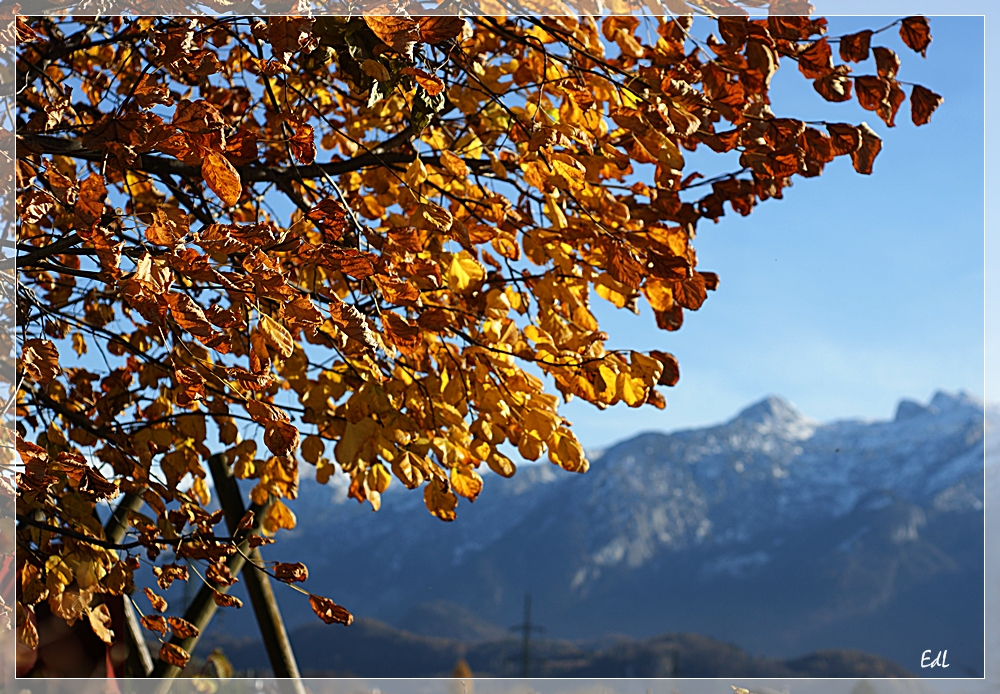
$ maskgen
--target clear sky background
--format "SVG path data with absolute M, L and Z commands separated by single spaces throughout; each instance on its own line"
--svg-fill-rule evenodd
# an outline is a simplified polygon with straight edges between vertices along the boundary
M 602 412 L 578 400 L 562 408 L 585 446 L 596 449 L 644 430 L 673 430 L 721 422 L 766 395 L 779 394 L 816 419 L 890 418 L 901 397 L 927 401 L 937 389 L 965 390 L 979 397 L 990 397 L 984 390 L 984 21 L 982 17 L 932 17 L 932 42 L 926 59 L 904 47 L 895 28 L 873 37 L 871 45 L 886 45 L 901 55 L 900 81 L 922 84 L 946 98 L 927 126 L 912 125 L 907 98 L 892 129 L 854 100 L 843 104 L 826 103 L 792 65 L 783 66 L 773 81 L 772 106 L 777 116 L 869 124 L 884 141 L 871 176 L 858 175 L 845 157 L 830 164 L 820 178 L 796 179 L 783 200 L 761 203 L 746 219 L 730 211 L 718 223 L 702 222 L 696 242 L 700 269 L 719 272 L 721 285 L 698 312 L 687 313 L 683 328 L 674 334 L 657 330 L 648 306 L 636 317 L 595 298 L 603 328 L 612 336 L 609 346 L 667 350 L 679 357 L 681 382 L 667 391 L 668 409 L 616 407 Z M 830 17 L 829 36 L 884 26 L 895 17 Z M 718 172 L 717 154 L 688 160 L 707 173 Z M 875 74 L 873 60 L 853 66 L 855 75 Z

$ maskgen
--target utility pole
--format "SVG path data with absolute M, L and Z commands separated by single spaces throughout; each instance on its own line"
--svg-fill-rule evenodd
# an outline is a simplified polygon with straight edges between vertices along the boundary
M 544 632 L 544 628 L 531 624 L 531 596 L 530 592 L 526 592 L 524 602 L 524 620 L 522 624 L 510 627 L 512 631 L 520 631 L 522 635 L 521 672 L 521 677 L 527 679 L 530 675 L 531 656 L 530 647 L 530 637 L 532 631 Z

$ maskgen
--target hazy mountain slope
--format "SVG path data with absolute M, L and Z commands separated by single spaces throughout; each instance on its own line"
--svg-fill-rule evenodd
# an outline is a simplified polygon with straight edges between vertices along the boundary
M 750 652 L 787 657 L 825 648 L 859 648 L 883 654 L 914 670 L 925 648 L 949 648 L 950 660 L 973 670 L 982 667 L 982 591 L 984 405 L 967 396 L 938 393 L 927 406 L 904 400 L 892 421 L 816 423 L 779 398 L 766 398 L 720 426 L 670 434 L 643 434 L 604 451 L 586 475 L 570 475 L 549 465 L 523 466 L 510 481 L 486 474 L 486 490 L 474 504 L 462 503 L 456 523 L 444 524 L 427 514 L 419 494 L 391 487 L 378 514 L 345 499 L 342 477 L 327 488 L 305 481 L 294 508 L 300 522 L 267 557 L 306 560 L 310 568 L 309 587 L 364 614 L 413 628 L 412 610 L 420 604 L 446 600 L 501 628 L 520 621 L 524 591 L 533 591 L 536 620 L 559 638 L 596 638 L 613 631 L 643 638 L 667 632 L 698 632 L 734 643 Z M 474 623 L 425 613 L 422 620 L 438 622 L 423 633 L 477 640 Z M 290 624 L 311 623 L 314 618 L 299 595 L 281 590 L 282 608 Z M 226 616 L 230 629 L 252 627 L 251 613 Z M 993 426 L 998 413 L 991 409 L 985 423 Z

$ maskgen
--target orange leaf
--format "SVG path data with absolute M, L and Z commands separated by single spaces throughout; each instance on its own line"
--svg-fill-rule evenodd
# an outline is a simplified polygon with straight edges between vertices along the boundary
M 890 49 L 883 47 L 875 47 L 874 52 L 877 69 L 879 76 L 890 79 L 895 77 L 899 69 L 900 61 L 896 53 Z
M 156 611 L 161 613 L 165 612 L 168 606 L 166 600 L 162 597 L 154 593 L 149 587 L 144 588 L 144 593 L 149 600 L 152 606 Z
M 225 205 L 230 207 L 236 204 L 242 195 L 242 184 L 238 173 L 226 157 L 219 153 L 210 150 L 202 163 L 201 173 L 208 187 L 222 200 Z
M 112 644 L 114 639 L 114 631 L 111 629 L 112 621 L 108 608 L 106 604 L 101 604 L 88 610 L 87 615 L 92 631 L 106 644 Z
M 384 331 L 388 340 L 405 354 L 411 353 L 418 349 L 422 343 L 422 332 L 419 326 L 408 321 L 391 311 L 384 311 L 381 315 Z
M 483 484 L 483 480 L 471 465 L 458 465 L 451 469 L 449 477 L 455 493 L 471 501 L 475 500 L 482 490 Z
M 346 208 L 340 203 L 331 199 L 325 199 L 316 205 L 306 216 L 311 221 L 319 228 L 326 241 L 337 241 L 342 237 L 347 228 L 347 219 Z
M 431 96 L 436 96 L 444 91 L 445 86 L 443 81 L 437 77 L 426 72 L 418 68 L 411 67 L 407 67 L 400 70 L 400 74 L 413 76 L 416 82 Z
M 860 76 L 855 78 L 855 82 L 858 101 L 861 106 L 867 110 L 876 110 L 889 97 L 890 86 L 887 80 L 878 76 Z
M 295 342 L 286 328 L 266 314 L 260 313 L 259 325 L 263 334 L 269 345 L 275 349 L 282 357 L 287 358 L 291 356 L 294 350 Z

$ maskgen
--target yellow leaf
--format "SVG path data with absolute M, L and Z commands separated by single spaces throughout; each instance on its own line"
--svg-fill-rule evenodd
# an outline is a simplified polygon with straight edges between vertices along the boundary
M 526 413 L 523 420 L 523 427 L 525 431 L 533 435 L 541 441 L 547 440 L 555 430 L 558 423 L 558 416 L 549 411 L 538 409 L 529 409 Z
M 449 288 L 457 292 L 463 292 L 471 286 L 480 284 L 485 276 L 485 269 L 468 251 L 464 250 L 453 256 L 447 275 Z
M 629 289 L 622 284 L 613 279 L 610 275 L 603 273 L 595 283 L 595 290 L 598 295 L 613 304 L 617 308 L 623 308 L 628 302 L 631 293 Z
M 397 476 L 407 489 L 413 489 L 419 486 L 423 482 L 423 477 L 419 466 L 414 463 L 414 455 L 407 450 L 401 455 L 396 457 L 391 464 L 393 473 Z
M 543 442 L 534 435 L 527 433 L 523 433 L 520 438 L 517 445 L 518 451 L 523 457 L 529 460 L 537 460 L 541 455 L 543 448 Z
M 505 180 L 507 179 L 507 170 L 497 157 L 492 151 L 488 151 L 487 155 L 490 161 L 492 171 L 496 177 Z
M 259 324 L 265 338 L 270 346 L 274 348 L 282 357 L 287 358 L 291 356 L 294 350 L 294 341 L 291 335 L 286 328 L 266 314 L 261 313 Z
M 465 178 L 470 173 L 465 161 L 453 153 L 446 150 L 441 152 L 440 159 L 441 165 L 448 171 L 457 177 Z
M 637 407 L 643 404 L 646 399 L 646 393 L 641 380 L 633 379 L 629 374 L 623 373 L 619 373 L 617 378 L 616 389 L 618 396 L 630 407 Z
M 411 186 L 417 186 L 427 179 L 427 170 L 421 159 L 417 158 L 409 164 L 403 177 L 407 184 Z
M 113 644 L 114 632 L 111 628 L 112 621 L 108 608 L 106 604 L 101 604 L 93 608 L 87 610 L 88 618 L 92 631 L 106 644 Z
M 646 386 L 651 387 L 657 383 L 664 371 L 664 364 L 655 358 L 632 350 L 631 355 L 631 364 L 632 372 L 644 381 Z
M 598 377 L 595 386 L 599 397 L 602 402 L 609 404 L 617 399 L 617 373 L 603 362 L 598 368 Z
M 435 478 L 425 487 L 424 498 L 425 504 L 432 515 L 444 521 L 453 521 L 456 516 L 457 498 L 450 490 L 446 481 Z
M 379 463 L 377 463 L 368 469 L 366 476 L 366 483 L 368 488 L 379 493 L 384 493 L 391 483 L 391 476 L 385 466 Z
M 225 156 L 211 150 L 206 156 L 202 164 L 201 174 L 207 185 L 223 202 L 227 206 L 234 206 L 242 195 L 242 184 L 238 173 Z
M 506 478 L 512 477 L 516 473 L 516 468 L 513 462 L 505 456 L 497 452 L 493 452 L 486 461 L 492 471 Z
M 468 499 L 473 502 L 482 490 L 483 484 L 483 480 L 471 465 L 459 465 L 451 469 L 450 474 L 450 482 L 455 493 Z
M 585 169 L 577 162 L 567 155 L 554 156 L 550 163 L 554 176 L 553 185 L 560 187 L 581 188 L 584 184 L 584 179 Z
M 561 428 L 555 432 L 549 446 L 549 460 L 567 471 L 583 473 L 589 469 L 589 464 L 584 455 L 582 447 L 569 429 Z
M 653 278 L 648 279 L 643 287 L 643 291 L 647 298 L 651 307 L 656 311 L 666 311 L 671 309 L 674 304 L 674 299 L 672 289 L 665 283 L 660 280 Z
M 410 221 L 411 225 L 418 229 L 435 232 L 447 232 L 453 226 L 453 217 L 449 211 L 433 203 L 423 203 L 418 205 Z
M 545 195 L 545 202 L 543 208 L 544 213 L 555 229 L 562 230 L 568 228 L 568 222 L 561 206 L 556 199 L 550 192 Z
M 277 499 L 267 510 L 263 520 L 262 527 L 265 534 L 270 535 L 274 534 L 280 529 L 285 529 L 289 530 L 294 528 L 296 524 L 296 518 L 293 512 L 283 503 Z
M 191 492 L 203 506 L 208 506 L 211 500 L 211 496 L 205 479 L 199 477 L 195 479 L 191 486 Z
M 74 332 L 72 335 L 72 346 L 77 355 L 81 356 L 87 352 L 87 344 L 82 334 L 78 332 Z

